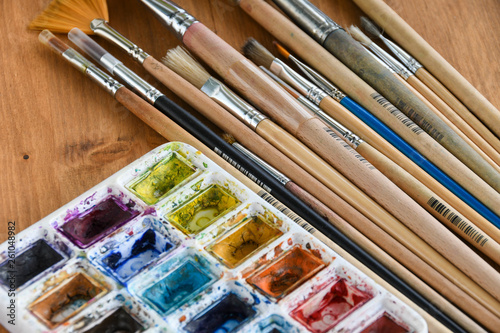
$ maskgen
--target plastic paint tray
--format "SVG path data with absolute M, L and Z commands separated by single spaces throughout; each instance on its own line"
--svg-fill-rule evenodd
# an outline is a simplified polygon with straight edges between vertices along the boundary
M 16 327 L 9 325 L 7 316 L 0 316 L 0 323 L 13 332 L 96 332 L 128 329 L 134 332 L 191 332 L 202 326 L 214 330 L 257 332 L 293 332 L 324 331 L 297 319 L 298 312 L 307 317 L 309 311 L 316 311 L 308 302 L 331 292 L 330 288 L 340 281 L 352 289 L 344 298 L 364 295 L 365 299 L 342 316 L 327 332 L 361 332 L 384 315 L 409 332 L 427 332 L 427 324 L 420 315 L 378 285 L 301 227 L 189 145 L 173 142 L 158 147 L 80 196 L 17 235 L 16 256 L 26 265 L 14 267 L 19 277 L 16 293 Z M 0 246 L 0 294 L 0 307 L 6 308 L 10 303 L 7 293 L 12 282 L 9 278 L 8 244 L 3 242 Z M 115 221 L 106 208 L 122 211 L 120 219 Z

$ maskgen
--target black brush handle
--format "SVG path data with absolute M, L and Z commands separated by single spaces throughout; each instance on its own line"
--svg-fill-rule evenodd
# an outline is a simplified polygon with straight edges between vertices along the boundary
M 154 106 L 165 115 L 170 118 L 210 148 L 227 160 L 245 174 L 249 173 L 255 177 L 249 177 L 259 184 L 270 192 L 275 198 L 288 207 L 326 236 L 332 240 L 374 272 L 409 298 L 416 304 L 443 322 L 455 332 L 466 332 L 437 308 L 397 276 L 348 238 L 335 227 L 285 188 L 283 184 L 276 180 L 262 168 L 247 158 L 217 135 L 199 120 L 170 100 L 165 96 L 161 96 L 155 101 Z

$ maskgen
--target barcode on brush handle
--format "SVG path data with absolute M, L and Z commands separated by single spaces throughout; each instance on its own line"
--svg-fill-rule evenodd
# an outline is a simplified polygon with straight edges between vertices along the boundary
M 407 127 L 411 129 L 412 131 L 418 135 L 424 131 L 422 129 L 403 113 L 394 106 L 386 99 L 378 93 L 374 93 L 370 95 L 373 99 L 387 110 L 393 115 Z
M 403 110 L 407 113 L 408 117 L 418 124 L 419 124 L 422 129 L 426 131 L 429 135 L 439 142 L 444 136 L 420 115 L 412 108 L 409 106 L 404 102 L 400 100 L 397 105 L 399 109 Z
M 447 219 L 454 225 L 464 232 L 468 236 L 479 245 L 484 246 L 488 240 L 486 236 L 482 234 L 467 222 L 463 220 L 458 215 L 454 213 L 445 205 L 435 198 L 431 197 L 427 203 L 431 208 Z
M 327 127 L 324 127 L 324 130 L 333 138 L 340 143 L 350 152 L 360 161 L 364 164 L 370 169 L 376 169 L 372 164 L 368 162 L 365 158 L 358 153 L 347 143 L 334 132 L 334 131 Z
M 214 151 L 230 164 L 237 169 L 247 177 L 265 190 L 269 192 L 273 191 L 265 184 L 252 174 L 245 169 L 240 165 L 219 149 L 220 148 L 214 147 Z
M 258 193 L 259 196 L 269 203 L 274 207 L 291 219 L 296 223 L 307 231 L 312 234 L 317 230 L 307 222 L 284 205 L 267 192 L 261 189 Z

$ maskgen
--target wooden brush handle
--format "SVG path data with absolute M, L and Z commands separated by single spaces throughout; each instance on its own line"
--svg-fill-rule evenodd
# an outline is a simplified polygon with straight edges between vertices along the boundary
M 263 0 L 240 0 L 240 7 L 271 34 L 296 54 L 337 85 L 348 95 L 371 112 L 427 158 L 472 194 L 485 205 L 500 216 L 500 194 L 484 182 L 453 155 L 415 125 L 412 121 L 382 98 L 374 89 L 358 77 L 337 59 L 278 11 Z
M 312 118 L 302 124 L 297 133 L 297 137 L 334 167 L 341 171 L 344 175 L 398 219 L 477 283 L 493 295 L 496 299 L 500 301 L 500 286 L 498 282 L 500 278 L 500 274 L 438 222 L 412 199 L 377 170 L 362 162 L 355 156 L 357 153 L 343 144 L 343 140 L 330 130 L 318 118 Z
M 435 50 L 393 10 L 385 3 L 381 0 L 354 0 L 355 3 L 366 13 L 390 36 L 401 46 L 422 64 L 460 100 L 487 126 L 495 133 L 497 137 L 500 137 L 500 111 L 496 108 Z
M 500 265 L 500 245 L 473 223 L 461 214 L 448 203 L 429 189 L 414 177 L 384 155 L 365 142 L 355 150 L 366 159 L 395 184 L 430 213 L 438 220 L 463 238 L 470 244 L 477 248 L 481 252 Z
M 450 107 L 419 79 L 416 76 L 412 75 L 405 81 L 408 83 L 430 103 L 433 107 L 439 111 L 438 116 L 468 144 L 485 160 L 498 172 L 500 172 L 500 154 L 482 137 L 468 124 L 458 115 Z M 433 111 L 435 109 L 429 108 Z
M 442 84 L 423 67 L 417 70 L 415 74 L 419 79 L 446 103 L 468 124 L 482 137 L 498 152 L 500 152 L 500 139 L 495 136 L 482 122 L 478 120 L 474 114 L 473 114 Z
M 475 331 L 480 327 L 442 297 L 444 296 L 468 313 L 474 318 L 490 329 L 496 325 L 500 324 L 500 319 L 493 314 L 455 285 L 377 226 L 372 223 L 359 213 L 354 226 L 348 223 L 317 199 L 292 182 L 288 182 L 286 187 L 317 212 L 333 224 L 347 236 L 355 241 L 366 251 L 370 253 L 378 260 L 382 262 L 396 274 L 408 283 L 417 291 L 428 299 L 432 299 L 433 304 L 444 311 L 454 320 L 466 329 Z M 428 283 L 432 288 L 426 285 L 422 280 Z M 440 292 L 439 295 L 434 289 Z

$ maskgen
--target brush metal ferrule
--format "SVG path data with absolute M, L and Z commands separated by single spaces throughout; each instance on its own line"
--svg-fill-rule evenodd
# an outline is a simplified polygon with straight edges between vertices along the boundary
M 321 102 L 327 95 L 324 91 L 305 79 L 278 58 L 275 58 L 270 66 L 270 70 L 279 77 L 290 85 L 317 105 L 319 105 Z
M 297 100 L 305 107 L 309 110 L 319 118 L 330 127 L 340 134 L 341 136 L 345 138 L 348 143 L 355 149 L 362 143 L 365 142 L 361 138 L 348 129 L 323 111 L 318 107 L 302 96 L 300 96 Z
M 71 65 L 80 71 L 84 73 L 86 72 L 87 68 L 94 66 L 94 64 L 88 60 L 75 50 L 71 48 L 69 48 L 61 54 L 63 58 L 67 60 Z
M 395 59 L 389 54 L 375 43 L 372 43 L 367 47 L 390 68 L 406 80 L 413 74 L 405 68 L 405 66 Z
M 149 55 L 136 45 L 122 35 L 108 24 L 108 22 L 103 19 L 94 19 L 90 25 L 91 30 L 97 35 L 107 40 L 116 45 L 125 51 L 130 56 L 135 60 L 141 64 L 142 64 Z
M 412 73 L 416 73 L 417 70 L 423 67 L 418 61 L 403 49 L 393 42 L 384 37 L 385 36 L 380 35 L 379 37 L 384 43 L 394 54 Z
M 321 75 L 310 67 L 305 64 L 293 56 L 289 55 L 289 60 L 295 63 L 301 70 L 312 82 L 318 86 L 330 96 L 339 102 L 343 99 L 346 95 Z
M 94 66 L 92 66 L 87 68 L 85 73 L 88 77 L 111 95 L 114 96 L 118 90 L 123 87 L 123 85 L 101 70 Z
M 335 22 L 329 17 L 308 1 L 306 0 L 272 0 L 276 5 L 304 30 L 314 38 L 315 38 L 321 45 L 330 34 L 330 33 L 338 29 L 342 29 L 340 25 Z
M 182 8 L 171 1 L 167 0 L 139 0 L 144 4 L 151 10 L 154 14 L 178 39 L 182 40 L 185 33 L 190 26 L 195 23 L 199 21 Z
M 160 91 L 144 80 L 131 70 L 125 66 L 121 63 L 117 63 L 113 68 L 112 73 L 117 76 L 122 80 L 142 97 L 148 101 L 149 103 L 154 104 L 159 97 L 164 95 Z
M 234 147 L 249 159 L 257 164 L 268 172 L 274 178 L 282 184 L 285 185 L 291 180 L 282 173 L 264 161 L 247 149 L 240 144 L 235 142 L 231 145 Z
M 256 130 L 257 126 L 263 120 L 268 118 L 237 95 L 221 82 L 211 76 L 200 89 L 200 90 L 219 104 L 240 120 L 249 126 L 252 130 Z

